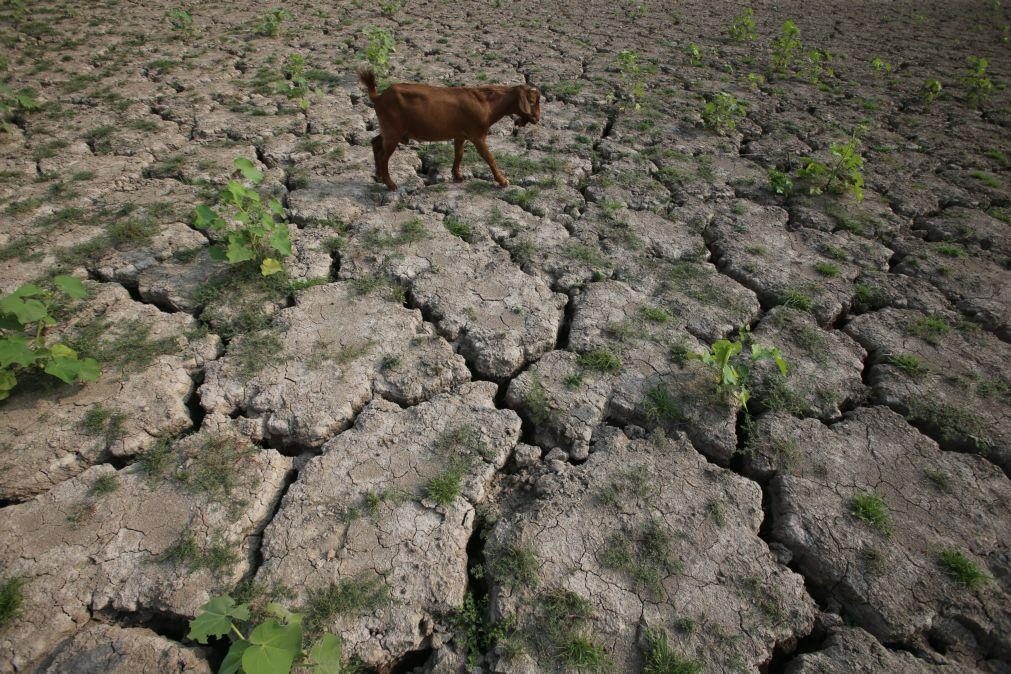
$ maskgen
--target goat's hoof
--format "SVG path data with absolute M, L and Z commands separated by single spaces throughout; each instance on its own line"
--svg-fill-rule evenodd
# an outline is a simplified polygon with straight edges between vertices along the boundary
M 462 176 L 453 176 L 453 182 L 458 183 L 464 182 L 464 177 Z
M 504 179 L 498 181 L 499 186 L 503 188 L 507 187 L 510 185 L 510 181 L 506 178 L 502 178 Z

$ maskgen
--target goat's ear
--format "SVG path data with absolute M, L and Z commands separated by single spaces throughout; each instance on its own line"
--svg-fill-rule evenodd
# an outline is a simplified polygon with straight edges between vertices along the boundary
M 529 90 L 525 87 L 519 87 L 517 91 L 518 95 L 518 108 L 521 113 L 527 115 L 531 115 L 532 111 L 529 99 Z

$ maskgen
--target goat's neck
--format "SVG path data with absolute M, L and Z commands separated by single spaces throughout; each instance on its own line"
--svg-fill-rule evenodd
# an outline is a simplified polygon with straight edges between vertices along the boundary
M 518 114 L 518 94 L 515 88 L 511 87 L 504 90 L 493 90 L 488 98 L 491 105 L 491 111 L 489 125 L 493 125 L 507 115 L 514 114 Z

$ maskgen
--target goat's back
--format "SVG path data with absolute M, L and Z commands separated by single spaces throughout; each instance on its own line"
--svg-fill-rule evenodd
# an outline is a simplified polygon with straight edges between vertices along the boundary
M 373 101 L 382 132 L 398 139 L 405 137 L 423 141 L 446 140 L 457 138 L 475 138 L 485 135 L 492 122 L 492 110 L 491 99 L 505 91 L 508 87 L 442 87 L 409 83 L 398 83 L 390 86 Z

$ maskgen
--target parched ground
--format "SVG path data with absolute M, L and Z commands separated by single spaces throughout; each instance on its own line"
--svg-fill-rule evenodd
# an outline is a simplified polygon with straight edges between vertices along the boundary
M 270 36 L 268 3 L 108 2 L 3 2 L 0 59 L 6 126 L 0 134 L 0 293 L 62 273 L 85 279 L 89 297 L 60 305 L 48 334 L 103 362 L 100 381 L 75 387 L 28 380 L 0 405 L 0 672 L 204 672 L 217 670 L 228 644 L 188 641 L 187 624 L 210 597 L 227 593 L 258 608 L 273 599 L 305 614 L 313 631 L 339 634 L 347 657 L 379 672 L 690 672 L 1011 671 L 1011 102 L 1011 13 L 998 2 L 754 1 L 755 39 L 729 36 L 740 2 L 292 2 Z M 392 158 L 396 194 L 371 180 L 375 116 L 355 77 L 376 28 L 393 36 L 389 80 L 459 85 L 532 84 L 543 92 L 542 124 L 518 128 L 507 118 L 493 128 L 489 145 L 513 186 L 501 190 L 471 148 L 460 185 L 450 179 L 451 143 L 406 144 Z M 209 235 L 193 226 L 196 205 L 216 203 L 240 156 L 264 171 L 260 192 L 281 199 L 293 246 L 284 273 L 268 278 L 211 260 Z M 786 377 L 766 363 L 752 371 L 750 413 L 716 389 L 713 371 L 689 355 L 745 326 L 789 361 Z M 808 156 L 834 166 L 831 146 L 853 139 L 862 157 L 863 194 L 818 192 L 796 174 Z M 795 64 L 774 73 L 771 44 L 787 19 L 801 30 Z M 732 128 L 709 125 L 703 109 L 721 93 L 744 104 Z M 973 99 L 969 57 L 988 58 L 989 97 Z M 291 97 L 291 55 L 303 57 L 308 104 Z M 11 96 L 28 88 L 41 107 L 24 111 Z M 793 190 L 776 189 L 772 171 L 792 175 Z

